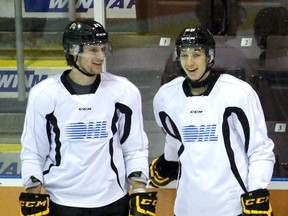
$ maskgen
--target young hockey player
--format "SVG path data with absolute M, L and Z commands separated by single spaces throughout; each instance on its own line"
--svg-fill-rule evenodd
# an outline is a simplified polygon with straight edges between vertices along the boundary
M 212 68 L 215 55 L 215 42 L 212 34 L 206 29 L 200 27 L 185 29 L 176 40 L 175 54 L 183 75 L 163 85 L 156 94 L 153 101 L 155 117 L 158 124 L 166 133 L 164 154 L 152 161 L 150 168 L 151 184 L 156 187 L 160 187 L 169 183 L 177 177 L 177 191 L 174 210 L 175 216 L 225 216 L 250 215 L 273 216 L 271 205 L 269 201 L 269 194 L 267 187 L 271 179 L 275 160 L 273 152 L 274 143 L 267 136 L 267 130 L 262 108 L 257 95 L 249 84 L 231 75 L 216 73 Z
M 23 133 L 21 138 L 22 146 L 21 158 L 23 183 L 27 193 L 20 194 L 21 215 L 77 216 L 124 216 L 131 215 L 136 216 L 155 215 L 156 197 L 156 192 L 146 192 L 146 183 L 149 175 L 148 166 L 148 141 L 143 128 L 143 123 L 141 97 L 138 89 L 125 78 L 113 75 L 102 70 L 106 52 L 110 50 L 108 34 L 101 24 L 92 20 L 78 20 L 70 23 L 64 31 L 63 40 L 63 46 L 67 62 L 72 68 L 61 74 L 50 77 L 35 86 L 30 92 Z M 130 185 L 133 193 L 129 196 Z M 46 193 L 41 193 L 43 188 Z

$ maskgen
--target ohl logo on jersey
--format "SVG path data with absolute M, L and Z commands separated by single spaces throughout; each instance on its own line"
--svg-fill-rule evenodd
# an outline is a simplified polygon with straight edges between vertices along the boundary
M 80 122 L 72 123 L 68 124 L 65 128 L 66 129 L 65 132 L 68 138 L 71 139 L 89 139 L 100 138 L 104 138 L 108 137 L 107 126 L 107 121 L 97 121 L 95 122 Z
M 184 126 L 182 129 L 183 134 L 184 142 L 200 142 L 213 141 L 217 141 L 218 139 L 218 135 L 215 134 L 216 130 L 216 124 L 211 124 L 207 125 L 192 125 Z

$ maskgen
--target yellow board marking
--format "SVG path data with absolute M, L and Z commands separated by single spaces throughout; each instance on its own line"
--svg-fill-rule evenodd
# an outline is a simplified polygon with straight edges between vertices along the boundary
M 68 67 L 66 61 L 64 60 L 25 60 L 24 63 L 24 67 L 46 67 L 50 68 L 55 67 Z M 17 67 L 17 61 L 15 60 L 0 60 L 0 68 L 3 67 Z
M 21 150 L 21 144 L 0 144 L 0 152 L 20 152 Z

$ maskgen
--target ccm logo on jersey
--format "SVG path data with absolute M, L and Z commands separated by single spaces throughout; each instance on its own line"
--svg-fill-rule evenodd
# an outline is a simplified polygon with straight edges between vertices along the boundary
M 79 112 L 80 111 L 92 110 L 93 109 L 89 107 L 85 107 L 83 108 L 79 108 Z
M 204 111 L 200 110 L 191 110 L 190 113 L 202 113 Z

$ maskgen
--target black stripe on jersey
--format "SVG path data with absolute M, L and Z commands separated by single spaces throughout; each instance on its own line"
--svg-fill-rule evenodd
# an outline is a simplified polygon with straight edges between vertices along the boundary
M 55 150 L 56 153 L 55 158 L 56 164 L 50 164 L 49 169 L 43 172 L 44 175 L 48 173 L 49 173 L 50 170 L 52 166 L 59 166 L 61 161 L 61 157 L 60 150 L 61 146 L 60 137 L 60 130 L 58 126 L 56 117 L 55 117 L 53 112 L 47 115 L 46 116 L 47 123 L 46 124 L 47 137 L 48 137 L 50 143 L 51 145 L 51 126 L 53 127 L 53 131 L 55 134 L 55 141 L 56 145 Z
M 176 125 L 166 112 L 162 111 L 160 113 L 159 111 L 159 116 L 163 127 L 168 134 L 181 142 L 181 137 L 179 132 L 176 126 Z M 170 123 L 172 131 L 171 132 L 167 124 L 166 120 Z
M 223 117 L 222 130 L 224 142 L 226 150 L 230 163 L 231 169 L 234 175 L 238 181 L 244 192 L 248 192 L 239 173 L 236 164 L 233 150 L 231 146 L 230 137 L 230 130 L 229 126 L 228 119 L 232 114 L 232 113 L 236 114 L 238 119 L 240 122 L 242 126 L 245 139 L 245 152 L 247 153 L 249 146 L 250 136 L 250 132 L 249 123 L 247 118 L 244 112 L 241 108 L 235 107 L 227 107 L 225 110 Z
M 123 134 L 120 140 L 120 143 L 123 144 L 127 139 L 130 133 L 131 129 L 131 117 L 133 112 L 132 111 L 129 107 L 125 105 L 120 103 L 116 103 L 115 105 L 115 109 L 111 125 L 111 129 L 113 134 L 117 133 L 117 127 L 116 125 L 118 121 L 119 117 L 117 113 L 117 111 L 125 115 L 124 128 Z M 114 171 L 117 177 L 117 181 L 120 188 L 124 191 L 121 185 L 117 168 L 114 163 L 113 160 L 113 137 L 112 137 L 109 143 L 109 151 L 111 160 L 110 162 L 112 170 Z
M 174 138 L 181 142 L 181 145 L 178 151 L 178 158 L 182 154 L 184 150 L 184 146 L 182 142 L 181 136 L 178 129 L 176 125 L 171 118 L 166 112 L 162 111 L 160 112 L 159 113 L 159 117 L 161 121 L 163 127 L 166 132 L 167 133 Z M 182 165 L 180 161 L 179 164 L 179 170 L 178 179 L 180 179 L 181 178 L 182 168 L 181 169 Z M 169 123 L 172 130 L 171 132 L 170 130 L 167 123 Z
M 181 135 L 180 134 L 178 130 L 176 125 L 167 113 L 163 111 L 162 111 L 158 113 L 163 127 L 164 129 L 169 135 L 178 140 L 182 143 Z M 179 147 L 178 156 L 180 156 L 184 150 L 184 148 L 183 144 Z M 170 130 L 167 123 L 169 123 L 171 127 L 172 131 L 170 131 Z
M 117 111 L 118 109 L 121 113 L 125 115 L 124 128 L 123 134 L 121 138 L 120 143 L 123 144 L 125 142 L 129 135 L 131 130 L 131 117 L 133 112 L 132 111 L 129 107 L 125 105 L 120 103 L 116 103 L 115 106 L 115 107 Z M 119 117 L 117 115 L 116 110 L 114 115 L 113 119 L 113 121 L 116 125 L 116 123 Z M 112 125 L 112 129 L 113 135 L 115 132 L 116 126 L 113 124 Z M 114 125 L 114 128 L 113 126 Z
M 113 160 L 113 152 L 114 154 L 113 147 L 113 136 L 110 140 L 109 145 L 109 152 L 111 157 L 110 157 L 111 159 L 110 164 L 112 169 L 115 173 L 117 178 L 117 181 L 119 186 L 122 190 L 123 192 L 124 190 L 121 185 L 119 177 L 119 174 L 117 168 L 114 163 Z

